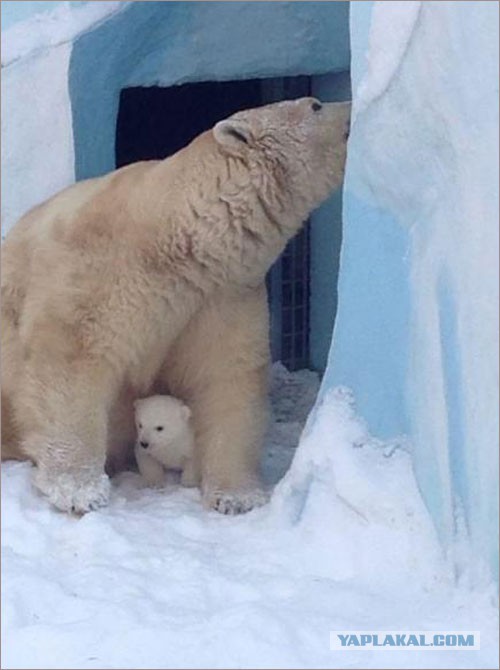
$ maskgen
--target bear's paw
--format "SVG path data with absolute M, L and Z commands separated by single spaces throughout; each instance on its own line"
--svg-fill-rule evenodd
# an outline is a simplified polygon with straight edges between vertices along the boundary
M 269 499 L 267 492 L 260 488 L 256 488 L 251 490 L 239 491 L 208 490 L 203 493 L 203 501 L 205 506 L 222 514 L 231 515 L 243 514 L 257 507 L 263 506 Z
M 79 514 L 86 513 L 108 504 L 111 484 L 107 474 L 101 473 L 93 477 L 81 476 L 77 473 L 61 473 L 55 474 L 42 467 L 37 467 L 33 481 L 35 486 L 48 497 L 49 501 L 59 510 Z

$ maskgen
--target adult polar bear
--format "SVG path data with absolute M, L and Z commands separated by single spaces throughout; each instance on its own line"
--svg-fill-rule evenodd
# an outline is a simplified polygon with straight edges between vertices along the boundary
M 31 458 L 36 464 L 34 482 L 60 510 L 84 512 L 107 503 L 110 484 L 104 469 L 106 458 L 134 444 L 133 398 L 167 392 L 185 400 L 193 411 L 196 436 L 196 453 L 204 504 L 225 513 L 245 512 L 265 500 L 258 478 L 259 453 L 267 416 L 266 371 L 269 359 L 268 319 L 264 280 L 267 270 L 313 209 L 342 181 L 350 112 L 350 103 L 322 104 L 310 97 L 236 113 L 166 160 L 137 163 L 95 179 L 77 183 L 36 208 L 21 219 L 7 237 L 3 249 L 2 296 L 2 440 L 4 458 Z

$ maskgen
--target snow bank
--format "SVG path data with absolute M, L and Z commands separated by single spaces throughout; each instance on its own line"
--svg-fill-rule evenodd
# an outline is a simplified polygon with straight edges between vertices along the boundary
M 290 470 L 275 492 L 273 503 L 307 540 L 307 552 L 314 572 L 338 579 L 355 579 L 369 588 L 408 589 L 408 582 L 416 589 L 431 589 L 448 579 L 448 574 L 432 523 L 415 484 L 410 458 L 403 441 L 383 442 L 372 439 L 364 422 L 356 418 L 352 394 L 347 389 L 338 388 L 328 392 L 315 412 L 314 420 L 310 421 Z
M 301 444 L 291 471 L 279 486 L 270 505 L 240 517 L 225 517 L 202 509 L 198 492 L 170 485 L 164 492 L 142 489 L 137 473 L 125 473 L 115 482 L 109 507 L 78 519 L 54 511 L 30 486 L 31 465 L 8 463 L 2 469 L 2 668 L 183 668 L 198 667 L 313 668 L 322 667 L 401 668 L 497 668 L 495 612 L 490 592 L 476 593 L 452 587 L 432 527 L 413 480 L 409 457 L 398 445 L 375 442 L 354 412 L 352 398 L 345 389 L 334 390 L 326 397 Z M 360 629 L 481 629 L 481 652 L 329 652 L 329 630 Z M 318 382 L 312 373 L 290 374 L 277 365 L 273 380 L 273 423 L 265 460 L 266 469 L 290 460 L 308 408 L 304 398 L 313 399 Z

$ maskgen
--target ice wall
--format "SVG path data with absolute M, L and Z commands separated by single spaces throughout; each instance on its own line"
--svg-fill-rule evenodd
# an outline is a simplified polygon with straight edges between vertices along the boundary
M 351 35 L 354 112 L 344 197 L 344 225 L 337 320 L 323 392 L 330 386 L 343 383 L 354 389 L 360 411 L 376 434 L 386 437 L 406 432 L 412 439 L 414 462 L 419 484 L 444 541 L 453 550 L 464 530 L 468 530 L 476 580 L 497 567 L 498 489 L 498 4 L 487 2 L 357 2 L 351 4 Z M 464 570 L 463 554 L 455 556 L 458 571 Z

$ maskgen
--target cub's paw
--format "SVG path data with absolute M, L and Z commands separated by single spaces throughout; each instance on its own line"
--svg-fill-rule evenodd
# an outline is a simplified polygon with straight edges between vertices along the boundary
M 241 491 L 226 491 L 218 489 L 208 489 L 203 494 L 203 502 L 206 507 L 217 511 L 222 514 L 231 515 L 243 514 L 254 508 L 262 506 L 268 501 L 269 497 L 265 491 L 259 488 Z
M 37 468 L 33 480 L 35 486 L 48 497 L 49 501 L 60 511 L 82 514 L 106 505 L 109 499 L 111 485 L 108 476 L 103 473 L 91 478 L 71 473 L 64 473 L 54 474 L 43 468 Z

